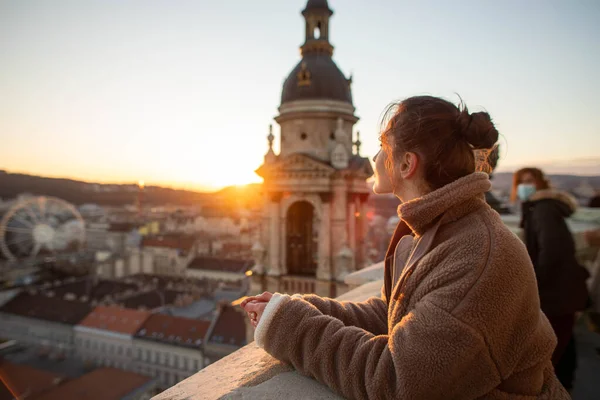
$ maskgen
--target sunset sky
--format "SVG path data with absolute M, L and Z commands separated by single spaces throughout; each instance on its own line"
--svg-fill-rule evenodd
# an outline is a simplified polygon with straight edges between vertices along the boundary
M 299 60 L 299 47 L 304 39 L 304 23 L 300 13 L 306 0 L 215 1 L 93 0 L 0 0 L 0 170 L 105 182 L 139 182 L 212 191 L 222 186 L 260 181 L 254 173 L 267 150 L 268 127 L 277 113 L 283 80 Z M 334 11 L 329 36 L 335 48 L 334 60 L 346 75 L 353 73 L 353 92 L 363 144 L 362 154 L 375 155 L 380 115 L 389 102 L 424 92 L 457 101 L 457 92 L 474 112 L 484 107 L 492 115 L 502 136 L 501 171 L 527 164 L 540 164 L 552 171 L 600 174 L 600 2 L 596 0 L 558 1 L 389 1 L 329 0 Z

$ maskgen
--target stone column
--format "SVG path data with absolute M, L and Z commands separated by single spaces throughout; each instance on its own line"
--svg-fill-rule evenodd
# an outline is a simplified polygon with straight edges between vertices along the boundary
M 357 221 L 356 215 L 357 209 L 355 199 L 355 195 L 348 195 L 348 244 L 353 253 L 356 251 L 356 237 L 357 239 L 356 230 L 356 219 Z
M 338 254 L 348 239 L 347 224 L 347 189 L 346 182 L 342 175 L 339 172 L 334 178 L 332 183 L 333 189 L 333 201 L 331 207 L 331 253 L 334 258 Z M 337 271 L 332 271 L 333 276 L 337 276 Z
M 270 200 L 270 224 L 269 233 L 270 237 L 269 244 L 269 267 L 266 274 L 273 276 L 277 276 L 281 275 L 280 244 L 281 235 L 280 228 L 280 205 L 281 193 L 273 193 Z
M 264 197 L 262 214 L 260 228 L 259 239 L 264 247 L 268 250 L 268 245 L 270 242 L 270 234 L 269 230 L 270 226 L 270 216 L 271 208 L 270 210 L 271 204 L 270 197 L 265 193 Z
M 328 281 L 332 279 L 332 273 L 331 268 L 332 264 L 331 249 L 331 205 L 332 197 L 331 193 L 321 193 L 320 195 L 322 203 L 322 212 L 319 230 L 319 246 L 318 250 L 319 258 L 319 264 L 317 270 L 317 279 Z
M 360 195 L 360 216 L 359 220 L 360 224 L 360 233 L 359 250 L 358 255 L 360 258 L 359 263 L 357 263 L 357 269 L 361 269 L 369 265 L 366 265 L 367 255 L 367 239 L 369 226 L 368 225 L 368 219 L 367 215 L 368 207 L 367 201 L 368 203 L 369 194 L 365 193 Z

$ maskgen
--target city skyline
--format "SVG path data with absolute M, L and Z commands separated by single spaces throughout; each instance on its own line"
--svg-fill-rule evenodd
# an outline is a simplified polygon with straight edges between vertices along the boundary
M 197 190 L 215 190 L 224 186 L 261 181 L 254 173 L 267 150 L 268 125 L 273 123 L 277 137 L 279 129 L 272 119 L 277 113 L 283 80 L 300 58 L 298 48 L 304 40 L 304 25 L 300 12 L 306 1 L 228 4 L 202 1 L 171 4 L 159 1 L 109 3 L 97 1 L 16 2 L 0 1 L 0 101 L 0 170 L 112 183 L 137 182 Z M 541 165 L 556 171 L 599 175 L 600 122 L 594 116 L 599 102 L 595 96 L 600 87 L 594 73 L 600 68 L 600 55 L 594 49 L 600 28 L 594 24 L 600 14 L 600 6 L 591 1 L 568 4 L 560 1 L 544 2 L 544 7 L 512 1 L 496 6 L 464 1 L 460 6 L 443 3 L 374 3 L 332 1 L 331 41 L 335 47 L 334 60 L 346 75 L 353 75 L 353 93 L 363 145 L 360 153 L 372 157 L 378 149 L 379 117 L 389 102 L 425 92 L 458 101 L 458 93 L 473 112 L 484 108 L 491 113 L 501 134 L 502 156 L 498 171 L 510 170 L 522 165 Z

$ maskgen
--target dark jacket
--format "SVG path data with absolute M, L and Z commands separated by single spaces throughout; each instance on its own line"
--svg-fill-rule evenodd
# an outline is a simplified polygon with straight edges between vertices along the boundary
M 584 309 L 588 298 L 586 280 L 589 275 L 586 269 L 577 262 L 575 255 L 575 244 L 565 219 L 573 214 L 577 207 L 576 200 L 566 193 L 555 190 L 549 189 L 536 192 L 531 199 L 523 204 L 521 225 L 524 229 L 525 243 L 535 269 L 540 297 L 541 307 L 545 314 L 552 316 L 571 314 Z

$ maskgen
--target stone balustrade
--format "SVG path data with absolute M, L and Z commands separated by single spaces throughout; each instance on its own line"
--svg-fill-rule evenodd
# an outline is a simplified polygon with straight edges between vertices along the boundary
M 342 399 L 338 395 L 314 380 L 299 374 L 269 355 L 253 343 L 213 364 L 155 397 L 153 400 L 174 400 L 259 399 L 263 400 L 276 399 L 296 400 L 301 399 Z M 344 281 L 353 289 L 337 298 L 340 300 L 363 301 L 373 296 L 378 296 L 383 283 L 383 261 L 348 275 Z M 588 230 L 600 228 L 600 212 L 586 212 L 568 221 L 577 246 L 578 256 L 588 262 L 598 249 L 590 249 L 584 241 L 583 233 Z M 518 236 L 522 237 L 518 216 L 503 216 L 504 221 Z

